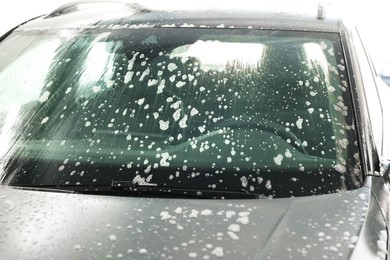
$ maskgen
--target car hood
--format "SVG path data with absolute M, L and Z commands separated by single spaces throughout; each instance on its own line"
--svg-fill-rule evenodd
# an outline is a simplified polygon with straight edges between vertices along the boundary
M 3 259 L 17 258 L 58 259 L 116 258 L 145 259 L 212 259 L 216 258 L 239 259 L 286 259 L 290 257 L 301 258 L 348 258 L 360 239 L 372 198 L 369 189 L 364 187 L 357 190 L 335 194 L 300 198 L 246 200 L 164 199 L 85 195 L 21 190 L 0 186 L 0 253 Z

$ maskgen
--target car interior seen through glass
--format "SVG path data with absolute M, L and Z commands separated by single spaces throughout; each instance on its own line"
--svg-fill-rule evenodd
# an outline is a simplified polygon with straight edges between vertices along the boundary
M 228 191 L 242 191 L 268 197 L 312 196 L 354 189 L 362 185 L 361 169 L 350 94 L 339 35 L 334 33 L 323 33 L 241 29 L 173 28 L 115 29 L 114 30 L 92 29 L 82 31 L 64 30 L 57 32 L 49 31 L 36 33 L 32 31 L 6 38 L 2 43 L 9 52 L 0 54 L 0 82 L 8 82 L 0 86 L 0 142 L 0 164 L 6 173 L 2 180 L 3 184 L 30 187 L 105 187 L 121 183 L 128 183 L 139 186 L 225 192 L 215 198 L 229 198 Z

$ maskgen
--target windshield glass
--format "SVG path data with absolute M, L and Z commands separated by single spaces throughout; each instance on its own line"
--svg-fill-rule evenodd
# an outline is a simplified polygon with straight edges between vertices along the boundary
M 338 34 L 328 33 L 289 32 L 243 29 L 168 28 L 131 29 L 41 32 L 16 32 L 0 43 L 0 175 L 3 184 L 19 186 L 110 186 L 114 182 L 126 181 L 134 184 L 183 189 L 187 188 L 207 190 L 242 190 L 272 197 L 306 196 L 337 192 L 361 187 L 362 181 L 357 142 L 346 72 Z

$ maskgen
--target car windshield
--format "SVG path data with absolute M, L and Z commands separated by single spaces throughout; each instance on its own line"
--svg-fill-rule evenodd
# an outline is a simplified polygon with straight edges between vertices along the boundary
M 362 185 L 360 162 L 348 83 L 339 35 L 333 33 L 217 28 L 124 28 L 73 30 L 34 30 L 15 32 L 0 43 L 0 176 L 3 184 L 14 186 L 93 187 L 110 186 L 114 183 L 127 182 L 135 185 L 187 189 L 252 192 L 269 197 L 309 196 L 350 190 Z

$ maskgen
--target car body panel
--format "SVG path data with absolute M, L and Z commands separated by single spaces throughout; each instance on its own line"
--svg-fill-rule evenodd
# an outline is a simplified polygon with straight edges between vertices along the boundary
M 319 196 L 296 198 L 248 200 L 210 200 L 142 198 L 84 195 L 22 190 L 1 186 L 0 209 L 1 214 L 0 251 L 3 258 L 23 258 L 27 255 L 39 259 L 99 258 L 106 256 L 140 259 L 186 259 L 195 256 L 199 258 L 205 257 L 211 259 L 225 257 L 232 259 L 282 259 L 306 257 L 310 259 L 325 257 L 332 259 L 349 256 L 354 248 L 361 244 L 366 254 L 380 256 L 380 246 L 386 241 L 386 237 L 377 237 L 385 234 L 384 220 L 377 203 L 369 188 L 364 187 L 348 192 Z M 373 241 L 379 241 L 376 245 Z
M 339 26 L 339 22 L 336 18 L 318 19 L 315 12 L 309 14 L 304 12 L 298 13 L 283 12 L 276 10 L 257 11 L 253 9 L 248 8 L 241 10 L 230 9 L 221 11 L 208 9 L 202 10 L 199 8 L 192 10 L 181 10 L 157 7 L 152 5 L 149 6 L 115 4 L 100 8 L 101 7 L 81 9 L 75 12 L 70 11 L 64 15 L 60 15 L 59 11 L 55 11 L 51 14 L 41 17 L 18 28 L 18 30 L 44 30 L 51 29 L 57 30 L 67 28 L 117 28 L 173 27 L 191 28 L 195 27 L 212 28 L 244 28 L 305 31 L 338 32 Z M 50 19 L 50 26 L 47 26 L 47 19 Z M 275 20 L 275 14 L 279 16 Z

